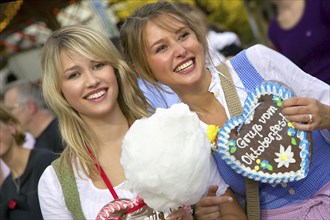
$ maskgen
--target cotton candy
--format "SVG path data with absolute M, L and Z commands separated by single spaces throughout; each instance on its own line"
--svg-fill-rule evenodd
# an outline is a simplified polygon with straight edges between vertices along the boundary
M 181 103 L 172 105 L 170 109 L 157 109 L 154 115 L 148 118 L 137 120 L 131 127 L 123 139 L 121 163 L 124 169 L 127 180 L 126 184 L 129 189 L 142 197 L 146 204 L 157 211 L 168 211 L 170 208 L 175 209 L 183 205 L 189 205 L 194 204 L 205 194 L 210 173 L 210 151 L 209 142 L 206 135 L 200 126 L 200 122 L 196 113 L 191 112 L 186 104 Z

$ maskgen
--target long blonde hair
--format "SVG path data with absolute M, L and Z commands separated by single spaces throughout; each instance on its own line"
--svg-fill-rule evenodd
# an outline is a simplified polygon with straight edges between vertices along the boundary
M 113 44 L 106 36 L 99 32 L 83 26 L 77 25 L 63 27 L 53 33 L 46 42 L 43 48 L 41 57 L 42 75 L 42 87 L 44 96 L 47 103 L 57 116 L 59 120 L 60 130 L 63 138 L 67 145 L 61 157 L 71 166 L 72 161 L 77 166 L 75 158 L 78 158 L 85 174 L 89 177 L 91 177 L 99 173 L 95 167 L 95 160 L 91 158 L 88 152 L 87 145 L 94 153 L 95 139 L 90 133 L 88 126 L 80 116 L 76 110 L 72 108 L 62 94 L 60 87 L 61 75 L 63 68 L 60 57 L 61 51 L 70 52 L 74 52 L 88 59 L 100 62 L 105 62 L 111 65 L 115 70 L 119 91 L 117 100 L 122 111 L 129 123 L 133 123 L 137 119 L 147 116 L 147 112 L 149 105 L 138 86 L 137 81 L 128 65 L 122 58 L 120 53 Z
M 130 65 L 134 65 L 136 74 L 143 79 L 151 83 L 155 87 L 162 90 L 152 72 L 147 62 L 146 55 L 146 49 L 147 43 L 146 36 L 144 32 L 148 21 L 152 21 L 161 27 L 170 31 L 176 31 L 173 25 L 173 21 L 181 23 L 190 28 L 196 35 L 197 39 L 202 45 L 204 54 L 208 56 L 208 47 L 205 30 L 195 21 L 184 14 L 185 13 L 171 3 L 164 1 L 159 1 L 159 2 L 147 4 L 136 10 L 127 18 L 121 27 L 120 32 L 121 44 L 123 52 L 127 61 Z

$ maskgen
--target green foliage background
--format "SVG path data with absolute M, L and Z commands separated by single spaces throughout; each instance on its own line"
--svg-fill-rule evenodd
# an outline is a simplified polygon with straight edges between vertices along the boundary
M 207 13 L 207 17 L 209 22 L 229 31 L 237 33 L 240 38 L 243 48 L 251 45 L 257 43 L 255 38 L 252 32 L 249 24 L 247 15 L 243 0 L 168 0 L 171 2 L 183 2 L 188 3 L 196 7 L 198 1 L 200 6 L 202 6 L 204 10 L 206 9 Z M 121 22 L 135 9 L 147 3 L 156 2 L 156 0 L 109 0 L 110 5 L 114 8 L 115 12 L 118 17 Z

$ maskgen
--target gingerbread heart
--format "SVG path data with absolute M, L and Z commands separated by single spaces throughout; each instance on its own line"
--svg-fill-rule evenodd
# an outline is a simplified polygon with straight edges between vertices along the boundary
M 249 93 L 244 104 L 242 115 L 228 120 L 223 127 L 219 129 L 218 138 L 218 147 L 217 151 L 222 159 L 237 173 L 251 179 L 265 183 L 279 183 L 296 181 L 306 177 L 309 167 L 311 155 L 311 144 L 308 138 L 308 132 L 295 129 L 282 113 L 282 101 L 294 96 L 289 88 L 277 82 L 264 82 Z

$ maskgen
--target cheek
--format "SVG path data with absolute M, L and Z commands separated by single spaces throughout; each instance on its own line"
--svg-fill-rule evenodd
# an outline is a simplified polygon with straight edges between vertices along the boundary
M 62 83 L 60 88 L 63 95 L 65 99 L 69 101 L 70 99 L 74 99 L 75 97 L 78 93 L 79 82 L 64 82 Z M 77 97 L 76 98 L 77 100 Z
M 161 80 L 166 74 L 166 70 L 170 69 L 171 66 L 170 65 L 166 59 L 163 59 L 156 58 L 148 60 L 148 64 L 151 71 L 153 75 L 157 80 Z
M 70 93 L 66 87 L 67 86 L 61 86 L 61 91 L 64 98 L 69 102 L 68 100 L 70 99 Z
M 3 127 L 1 128 L 0 129 L 0 137 L 1 143 L 6 142 L 8 142 L 12 137 L 12 133 L 8 127 Z

